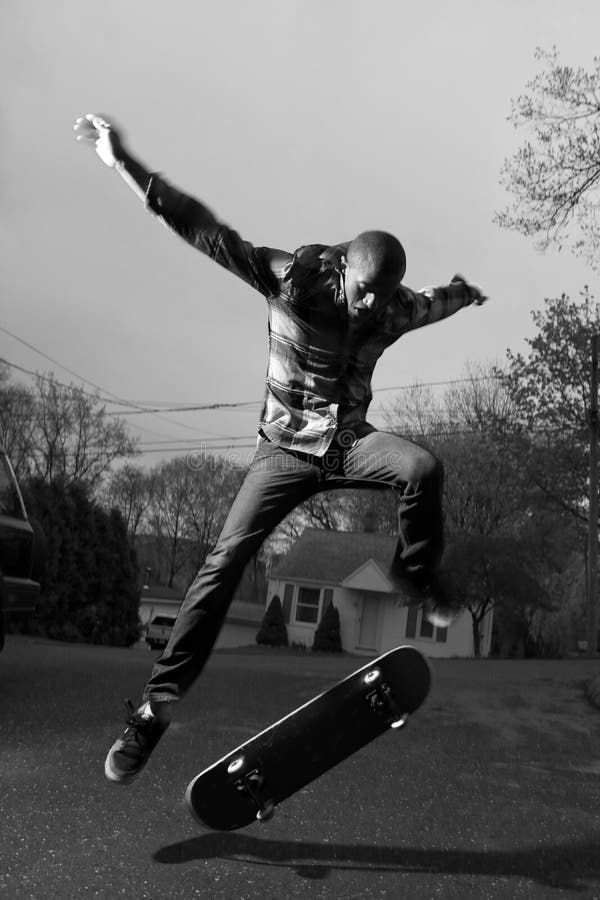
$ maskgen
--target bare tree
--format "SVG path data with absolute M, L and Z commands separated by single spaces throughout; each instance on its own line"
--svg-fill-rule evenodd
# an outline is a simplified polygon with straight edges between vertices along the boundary
M 513 101 L 509 119 L 516 128 L 527 127 L 533 133 L 504 164 L 500 181 L 514 197 L 513 205 L 496 214 L 495 220 L 499 225 L 535 238 L 539 249 L 544 250 L 551 245 L 568 247 L 575 253 L 583 256 L 593 269 L 599 268 L 600 227 L 600 57 L 596 57 L 589 71 L 560 64 L 556 48 L 549 52 L 537 48 L 535 56 L 544 66 L 541 72 L 526 84 L 526 92 Z
M 144 517 L 151 505 L 155 488 L 155 480 L 154 475 L 143 467 L 127 462 L 117 470 L 111 473 L 102 491 L 102 499 L 105 506 L 118 509 L 127 525 L 127 532 L 131 539 L 135 539 Z
M 501 433 L 514 418 L 514 402 L 502 382 L 501 365 L 497 362 L 470 362 L 465 365 L 464 376 L 457 384 L 450 386 L 444 395 L 443 402 L 444 415 L 449 423 L 449 430 L 456 429 L 477 433 Z
M 17 475 L 20 480 L 26 475 L 31 463 L 32 438 L 35 418 L 35 397 L 33 391 L 24 385 L 11 382 L 7 368 L 0 363 L 0 439 L 4 448 L 8 454 Z
M 232 502 L 245 473 L 243 469 L 222 457 L 206 455 L 201 456 L 192 455 L 158 463 L 148 474 L 148 504 L 143 513 L 144 535 L 138 534 L 138 550 L 143 565 L 147 565 L 153 570 L 155 580 L 183 589 L 193 578 L 216 543 Z
M 416 381 L 410 388 L 397 395 L 385 410 L 386 425 L 390 430 L 423 444 L 427 443 L 431 435 L 436 433 L 446 426 L 446 418 L 442 404 L 434 392 L 431 386 Z
M 188 476 L 186 481 L 188 488 L 184 501 L 183 512 L 186 536 L 193 544 L 193 556 L 192 564 L 194 572 L 200 568 L 207 554 L 214 546 L 223 525 L 230 506 L 243 478 L 244 470 L 217 456 L 205 456 L 200 460 L 186 461 Z
M 52 376 L 46 377 L 38 376 L 36 383 L 35 400 L 35 413 L 31 441 L 30 474 L 37 475 L 49 481 L 60 479 L 66 483 L 78 481 L 84 483 L 93 490 L 97 488 L 114 460 L 134 455 L 136 451 L 136 441 L 129 435 L 125 426 L 121 421 L 109 421 L 104 407 L 96 396 L 88 394 L 80 387 L 60 385 Z
M 317 528 L 327 530 L 348 530 L 348 526 L 342 491 L 330 491 L 314 495 L 292 510 L 279 526 L 275 530 L 272 536 L 267 543 L 268 551 L 280 553 L 289 548 L 298 538 L 306 528 Z
M 494 534 L 509 520 L 513 523 L 515 510 L 520 504 L 520 485 L 515 478 L 514 463 L 506 451 L 506 428 L 512 414 L 511 402 L 492 363 L 468 366 L 458 383 L 450 386 L 441 397 L 436 397 L 429 388 L 418 385 L 400 397 L 387 412 L 387 424 L 390 429 L 418 441 L 442 460 L 445 468 L 445 509 L 448 529 L 483 534 Z
M 179 458 L 159 463 L 154 470 L 155 486 L 152 503 L 152 523 L 158 546 L 167 544 L 167 586 L 173 587 L 175 578 L 181 566 L 180 551 L 182 542 L 185 538 L 185 513 L 190 487 L 190 471 L 184 459 Z

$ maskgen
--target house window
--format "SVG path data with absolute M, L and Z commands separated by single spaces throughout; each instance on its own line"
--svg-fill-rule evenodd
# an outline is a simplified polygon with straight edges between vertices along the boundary
M 420 638 L 431 639 L 435 638 L 436 642 L 447 643 L 448 629 L 440 627 L 436 628 L 423 617 L 421 608 L 417 605 L 413 604 L 408 607 L 406 629 L 405 634 L 406 638 L 412 639 L 416 638 L 418 632 Z
M 297 622 L 316 624 L 318 621 L 320 601 L 320 590 L 314 588 L 300 587 L 298 591 L 298 595 L 295 618 Z
M 422 617 L 421 622 L 420 632 L 420 636 L 424 638 L 432 638 L 434 634 L 434 626 L 424 617 Z

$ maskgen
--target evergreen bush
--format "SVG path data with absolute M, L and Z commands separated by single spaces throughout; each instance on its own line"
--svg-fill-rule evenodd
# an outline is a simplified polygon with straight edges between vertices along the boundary
M 342 652 L 339 612 L 331 601 L 325 610 L 315 633 L 312 649 L 314 651 L 331 652 L 338 653 Z
M 278 595 L 274 595 L 266 611 L 260 628 L 256 636 L 256 643 L 260 645 L 275 646 L 289 646 L 287 630 L 284 619 L 282 605 Z
M 109 514 L 92 498 L 85 487 L 76 483 L 47 482 L 37 478 L 29 482 L 25 490 L 27 507 L 38 519 L 44 531 L 46 547 L 46 563 L 41 583 L 41 594 L 35 616 L 25 626 L 26 630 L 60 640 L 129 646 L 137 640 L 140 634 L 138 572 L 135 554 L 130 545 L 123 516 L 114 509 Z

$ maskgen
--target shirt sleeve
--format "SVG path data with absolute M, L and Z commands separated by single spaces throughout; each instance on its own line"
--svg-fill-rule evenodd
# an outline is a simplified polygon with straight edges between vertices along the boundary
M 411 297 L 412 305 L 411 330 L 445 319 L 472 303 L 479 295 L 476 289 L 458 275 L 448 285 L 425 288 L 418 292 L 407 290 Z
M 279 287 L 289 267 L 292 256 L 287 252 L 266 247 L 256 247 L 241 238 L 237 232 L 217 219 L 203 203 L 172 186 L 160 175 L 152 174 L 146 195 L 146 208 L 160 219 L 164 225 L 192 246 L 243 280 L 266 297 L 279 293 Z

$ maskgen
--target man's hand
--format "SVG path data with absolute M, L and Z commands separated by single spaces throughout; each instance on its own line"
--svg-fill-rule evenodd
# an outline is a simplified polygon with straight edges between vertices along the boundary
M 77 119 L 74 126 L 77 141 L 93 146 L 103 163 L 111 168 L 124 159 L 125 151 L 118 130 L 103 118 L 94 114 L 88 114 Z
M 452 280 L 453 284 L 457 282 L 467 284 L 471 293 L 473 304 L 479 306 L 486 302 L 489 298 L 478 284 L 469 282 L 461 274 L 456 274 Z

